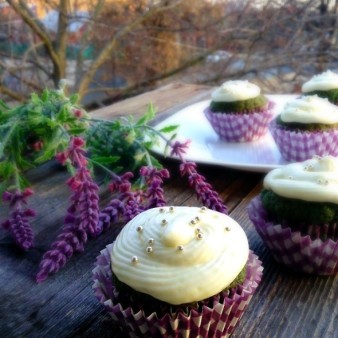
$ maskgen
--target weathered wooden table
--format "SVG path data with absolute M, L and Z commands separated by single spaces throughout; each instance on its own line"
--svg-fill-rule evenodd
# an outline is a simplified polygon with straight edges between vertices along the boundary
M 42 284 L 36 284 L 34 280 L 40 259 L 57 235 L 63 222 L 69 194 L 68 188 L 64 183 L 68 176 L 67 172 L 52 163 L 46 163 L 29 174 L 36 195 L 32 198 L 33 206 L 39 213 L 33 225 L 36 237 L 35 247 L 27 252 L 22 252 L 14 246 L 12 240 L 5 231 L 0 230 L 0 337 L 124 337 L 114 327 L 109 317 L 96 299 L 92 290 L 92 270 L 97 254 L 109 243 L 113 241 L 121 226 L 117 226 L 95 239 L 90 240 L 83 254 L 74 256 L 63 269 Z M 297 274 L 275 263 L 248 218 L 246 211 L 247 203 L 260 191 L 263 174 L 201 165 L 200 170 L 214 186 L 229 207 L 230 215 L 242 225 L 248 236 L 251 249 L 260 257 L 264 266 L 263 280 L 235 332 L 233 337 L 274 337 L 278 338 L 301 337 L 338 337 L 338 277 L 320 277 Z M 209 98 L 211 87 L 174 83 L 145 94 L 106 107 L 93 113 L 97 117 L 110 119 L 116 116 L 132 114 L 139 115 L 144 113 L 149 102 L 153 103 L 157 109 L 159 117 L 167 116 L 192 103 Z M 166 160 L 165 165 L 170 168 L 172 177 L 165 185 L 165 189 L 168 205 L 200 205 L 186 181 L 178 176 L 178 162 Z M 0 220 L 4 218 L 6 211 L 1 206 Z M 103 194 L 102 203 L 107 202 L 107 197 Z

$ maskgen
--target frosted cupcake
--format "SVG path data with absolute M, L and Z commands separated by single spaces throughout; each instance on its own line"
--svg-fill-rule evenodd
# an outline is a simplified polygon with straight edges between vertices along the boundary
M 267 133 L 269 123 L 273 117 L 273 108 L 274 104 L 261 94 L 260 88 L 256 85 L 247 81 L 237 80 L 235 81 L 228 81 L 224 83 L 212 93 L 210 105 L 204 110 L 205 115 L 215 131 L 222 139 L 228 142 L 249 142 L 259 139 Z
M 150 209 L 138 215 L 125 226 L 114 242 L 103 250 L 97 260 L 94 272 L 94 288 L 97 298 L 106 308 L 115 322 L 127 334 L 132 337 L 228 337 L 237 325 L 260 281 L 263 269 L 259 260 L 249 249 L 246 236 L 239 224 L 226 215 L 205 208 L 191 207 L 166 207 Z
M 249 203 L 248 210 L 249 216 L 259 234 L 271 252 L 276 261 L 301 272 L 317 274 L 330 275 L 338 273 L 338 170 L 338 158 L 327 156 L 322 158 L 318 157 L 303 162 L 293 163 L 271 171 L 265 176 L 262 192 Z
M 302 85 L 302 91 L 303 95 L 318 95 L 319 97 L 326 98 L 334 104 L 338 105 L 338 74 L 329 70 L 322 73 L 314 76 L 308 81 Z
M 316 155 L 322 156 L 329 155 L 338 156 L 338 107 L 327 101 L 329 100 L 314 96 L 305 96 L 299 97 L 286 104 L 281 113 L 271 122 L 270 131 L 283 158 L 291 162 L 309 159 Z

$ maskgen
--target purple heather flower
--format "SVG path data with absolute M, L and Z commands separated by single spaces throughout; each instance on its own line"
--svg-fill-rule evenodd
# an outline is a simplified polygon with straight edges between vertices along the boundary
M 198 198 L 205 206 L 211 209 L 227 214 L 227 210 L 226 206 L 225 206 L 217 193 L 212 187 L 208 182 L 207 184 L 205 177 L 199 174 L 196 169 L 197 165 L 193 162 L 183 162 L 180 166 L 180 171 L 182 176 L 188 176 L 189 185 L 194 188 Z
M 15 193 L 7 192 L 9 191 L 4 192 L 3 197 L 4 202 L 8 202 L 11 210 L 9 218 L 4 221 L 0 224 L 2 228 L 9 231 L 13 237 L 17 245 L 24 250 L 27 250 L 32 247 L 34 238 L 33 231 L 31 225 L 29 221 L 29 217 L 33 217 L 36 215 L 34 210 L 26 207 L 27 203 L 27 198 L 33 194 L 32 190 L 28 188 L 23 191 L 24 192 L 16 191 Z

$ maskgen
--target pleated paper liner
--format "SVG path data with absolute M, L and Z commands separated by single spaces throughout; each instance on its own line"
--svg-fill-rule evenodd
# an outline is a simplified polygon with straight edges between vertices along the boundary
M 226 113 L 214 112 L 207 108 L 203 111 L 214 130 L 224 141 L 231 142 L 248 142 L 257 140 L 266 134 L 268 131 L 269 124 L 273 117 L 273 112 L 274 102 L 269 101 L 266 108 L 258 111 L 238 114 L 239 113 Z
M 283 227 L 279 224 L 274 224 L 268 220 L 267 213 L 262 204 L 260 197 L 258 196 L 252 200 L 248 206 L 248 214 L 258 233 L 266 245 L 270 250 L 275 260 L 291 268 L 296 271 L 306 273 L 320 275 L 333 275 L 338 273 L 338 241 L 331 239 L 323 240 L 319 238 L 314 239 L 309 235 L 302 235 L 300 231 L 295 231 L 288 227 Z M 323 231 L 327 231 L 325 226 Z
M 112 277 L 110 257 L 111 245 L 108 245 L 97 258 L 95 269 L 93 271 L 94 284 L 93 287 L 95 294 L 101 304 L 103 304 L 116 324 L 119 325 L 125 334 L 131 337 L 163 337 L 167 338 L 172 337 L 184 337 L 188 338 L 205 337 L 227 337 L 231 335 L 241 318 L 261 280 L 263 268 L 261 263 L 256 255 L 250 250 L 247 266 L 247 272 L 245 281 L 237 287 L 232 289 L 228 292 L 223 292 L 207 300 L 200 302 L 200 310 L 192 308 L 186 313 L 179 311 L 175 313 L 168 313 L 159 318 L 155 312 L 147 316 L 142 309 L 129 307 L 123 308 L 118 299 L 118 293 L 112 282 Z M 212 308 L 205 304 L 213 304 Z
M 327 155 L 338 156 L 338 129 L 333 129 L 322 131 L 292 131 L 279 126 L 275 120 L 271 122 L 270 131 L 283 158 L 291 162 L 299 162 L 311 159 L 314 155 L 323 156 Z

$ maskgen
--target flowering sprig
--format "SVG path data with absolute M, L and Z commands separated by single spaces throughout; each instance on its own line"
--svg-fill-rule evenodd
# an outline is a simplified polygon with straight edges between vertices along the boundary
M 61 232 L 42 258 L 36 278 L 37 283 L 47 279 L 49 275 L 60 270 L 74 254 L 82 252 L 89 238 L 98 236 L 114 224 L 128 221 L 144 210 L 165 205 L 164 181 L 170 177 L 169 172 L 152 154 L 151 150 L 161 137 L 165 142 L 165 155 L 168 149 L 181 160 L 180 170 L 181 176 L 187 176 L 189 184 L 196 192 L 198 198 L 207 207 L 226 213 L 226 209 L 217 193 L 198 171 L 195 163 L 185 161 L 184 154 L 190 142 L 174 142 L 176 126 L 167 126 L 158 130 L 148 125 L 155 115 L 154 107 L 149 105 L 147 112 L 135 122 L 132 117 L 119 119 L 112 121 L 100 121 L 90 120 L 88 114 L 76 104 L 76 96 L 67 98 L 62 88 L 54 91 L 45 90 L 41 95 L 33 94 L 29 103 L 13 109 L 0 102 L 0 192 L 5 191 L 3 198 L 5 203 L 9 203 L 10 211 L 9 217 L 0 225 L 11 233 L 19 246 L 25 250 L 29 249 L 33 242 L 33 232 L 29 219 L 35 215 L 34 211 L 27 206 L 27 198 L 33 193 L 25 176 L 25 171 L 53 158 L 66 166 L 71 176 L 66 182 L 71 191 L 69 203 Z M 113 197 L 107 206 L 99 211 L 99 188 L 95 180 L 96 168 L 100 174 L 105 173 L 104 181 L 110 180 L 109 188 Z M 166 138 L 167 133 L 172 137 Z
M 188 180 L 189 184 L 195 190 L 198 199 L 200 199 L 204 206 L 222 213 L 227 214 L 228 212 L 227 208 L 222 201 L 218 194 L 213 188 L 206 180 L 204 176 L 198 173 L 196 163 L 187 161 L 184 160 L 184 155 L 189 144 L 189 140 L 183 143 L 176 141 L 171 144 L 171 155 L 175 155 L 179 157 L 181 161 L 180 170 L 181 176 L 188 176 Z
M 107 230 L 111 225 L 119 221 L 128 221 L 144 210 L 155 207 L 159 207 L 165 205 L 166 203 L 162 186 L 164 179 L 169 179 L 169 171 L 166 169 L 159 169 L 149 166 L 142 166 L 139 171 L 140 175 L 143 179 L 137 188 L 133 188 L 131 180 L 135 176 L 130 171 L 120 176 L 115 176 L 112 182 L 109 186 L 111 193 L 117 192 L 117 195 L 109 202 L 108 206 L 101 211 L 99 217 L 99 228 L 103 231 Z
M 162 185 L 164 179 L 168 179 L 170 175 L 168 169 L 158 169 L 150 167 L 142 167 L 140 170 L 140 174 L 145 180 L 147 187 L 148 187 L 145 196 L 148 202 L 146 209 L 150 209 L 151 208 L 164 206 L 166 203 L 164 195 L 164 191 Z
M 10 232 L 19 247 L 24 250 L 28 250 L 33 244 L 33 231 L 30 223 L 28 218 L 34 217 L 36 214 L 34 210 L 27 207 L 27 198 L 33 194 L 33 191 L 28 188 L 23 191 L 24 192 L 18 191 L 14 193 L 7 191 L 3 193 L 3 201 L 8 203 L 11 210 L 9 218 L 1 223 L 1 227 Z
M 71 139 L 69 148 L 64 152 L 57 154 L 56 158 L 63 164 L 70 162 L 70 165 L 75 168 L 76 172 L 67 182 L 73 193 L 70 199 L 71 203 L 70 207 L 68 208 L 64 226 L 61 233 L 55 242 L 51 245 L 51 249 L 45 253 L 40 264 L 40 269 L 36 278 L 37 282 L 41 282 L 47 278 L 48 274 L 57 272 L 75 252 L 82 252 L 88 236 L 95 237 L 100 234 L 101 230 L 99 227 L 99 207 L 98 203 L 99 199 L 98 192 L 99 188 L 92 178 L 88 165 L 88 161 L 85 155 L 85 143 L 83 139 L 79 137 L 75 137 Z

